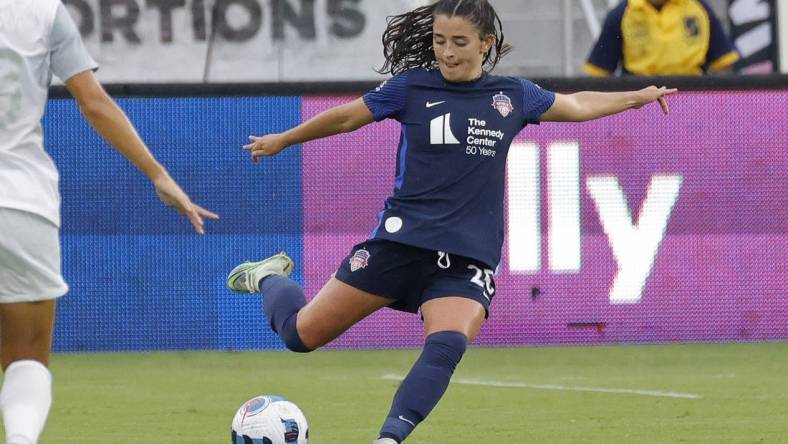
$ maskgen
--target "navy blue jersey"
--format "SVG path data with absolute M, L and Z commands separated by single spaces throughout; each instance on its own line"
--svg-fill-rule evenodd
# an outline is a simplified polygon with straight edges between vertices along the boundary
M 495 269 L 500 260 L 504 226 L 503 209 L 506 157 L 513 138 L 529 123 L 538 123 L 541 115 L 552 106 L 556 94 L 543 90 L 527 80 L 485 74 L 476 81 L 457 83 L 446 82 L 438 70 L 413 69 L 397 75 L 364 96 L 364 101 L 377 121 L 392 117 L 401 123 L 401 135 L 397 159 L 394 194 L 387 199 L 372 237 L 390 240 L 413 246 L 460 255 L 478 260 Z

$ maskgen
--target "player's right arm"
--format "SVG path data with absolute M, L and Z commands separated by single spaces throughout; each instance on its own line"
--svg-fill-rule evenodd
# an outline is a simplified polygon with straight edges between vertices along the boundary
M 362 97 L 351 102 L 327 110 L 321 113 L 300 125 L 280 134 L 271 134 L 261 137 L 249 136 L 250 143 L 243 148 L 251 152 L 252 158 L 255 162 L 261 157 L 276 155 L 288 146 L 355 130 L 373 122 L 391 118 L 399 119 L 406 108 L 406 84 L 411 72 L 407 71 L 396 75 Z
M 342 133 L 351 132 L 373 122 L 374 118 L 372 113 L 364 102 L 363 97 L 350 102 L 324 111 L 300 125 L 282 133 L 265 135 L 260 137 L 254 136 L 249 137 L 250 143 L 243 147 L 251 152 L 252 159 L 256 161 L 261 157 L 276 155 L 284 149 L 289 146 Z

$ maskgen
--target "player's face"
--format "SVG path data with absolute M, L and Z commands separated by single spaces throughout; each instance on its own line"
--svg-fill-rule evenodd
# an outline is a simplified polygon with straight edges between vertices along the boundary
M 444 15 L 439 15 L 434 18 L 433 31 L 433 46 L 437 62 L 442 75 L 446 80 L 456 82 L 469 81 L 479 78 L 482 74 L 482 68 L 484 57 L 494 43 L 494 36 L 490 35 L 483 40 L 477 27 L 465 18 L 459 17 L 451 17 Z

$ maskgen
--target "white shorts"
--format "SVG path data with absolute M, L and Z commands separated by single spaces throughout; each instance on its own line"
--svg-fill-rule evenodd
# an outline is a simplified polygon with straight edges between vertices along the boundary
M 12 303 L 48 300 L 62 296 L 69 290 L 61 274 L 61 253 L 58 227 L 47 219 L 32 213 L 0 207 L 0 303 Z

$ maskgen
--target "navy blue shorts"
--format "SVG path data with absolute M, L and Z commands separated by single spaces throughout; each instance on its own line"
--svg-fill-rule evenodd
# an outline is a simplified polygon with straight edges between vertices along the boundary
M 477 301 L 484 306 L 486 313 L 489 314 L 489 306 L 495 293 L 495 284 L 493 278 L 493 270 L 483 263 L 474 259 L 416 247 L 382 239 L 371 239 L 354 246 L 349 255 L 344 259 L 335 275 L 337 279 L 357 289 L 379 296 L 396 300 L 388 307 L 400 311 L 416 313 L 422 304 L 429 300 L 442 297 L 455 296 L 464 297 Z

